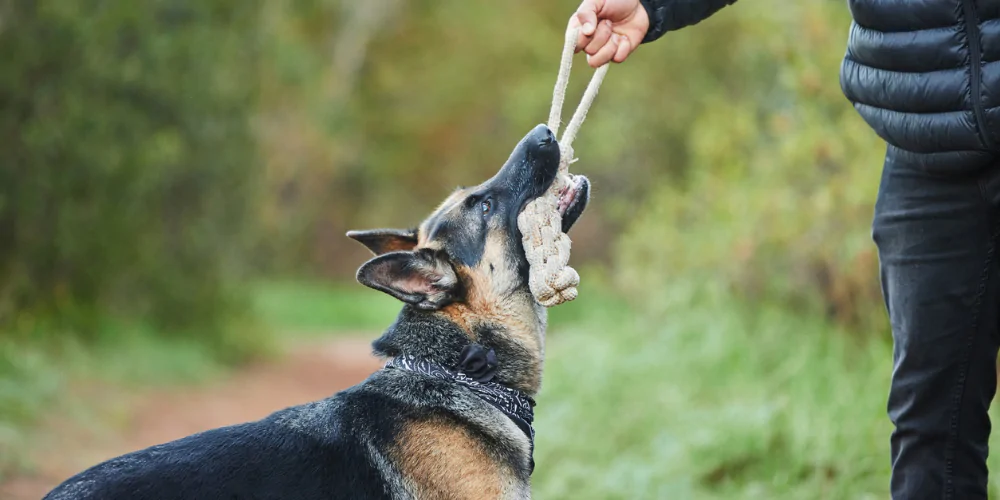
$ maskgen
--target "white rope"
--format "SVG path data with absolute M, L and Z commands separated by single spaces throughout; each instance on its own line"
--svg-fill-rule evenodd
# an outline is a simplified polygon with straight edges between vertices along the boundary
M 548 120 L 548 126 L 557 137 L 561 121 L 561 114 L 569 79 L 576 40 L 569 34 L 575 30 L 569 29 L 565 38 L 564 44 L 561 56 L 559 71 L 553 93 L 553 97 Z
M 606 64 L 597 69 L 560 140 L 560 162 L 556 179 L 548 191 L 527 205 L 518 218 L 518 224 L 523 236 L 523 245 L 530 265 L 529 276 L 529 287 L 536 300 L 544 306 L 550 307 L 575 299 L 578 293 L 579 275 L 568 263 L 570 255 L 571 242 L 568 236 L 561 231 L 562 220 L 557 207 L 560 192 L 572 186 L 572 176 L 568 171 L 569 164 L 575 162 L 572 143 L 594 100 L 610 65 Z M 579 27 L 567 29 L 566 37 L 549 116 L 548 126 L 557 136 L 576 43 L 579 35 Z

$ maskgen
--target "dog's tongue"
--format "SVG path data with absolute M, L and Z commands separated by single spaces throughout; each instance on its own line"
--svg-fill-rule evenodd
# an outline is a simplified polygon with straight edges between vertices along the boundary
M 574 179 L 569 185 L 562 189 L 559 193 L 557 208 L 560 215 L 565 215 L 566 212 L 576 199 L 578 192 L 578 182 Z

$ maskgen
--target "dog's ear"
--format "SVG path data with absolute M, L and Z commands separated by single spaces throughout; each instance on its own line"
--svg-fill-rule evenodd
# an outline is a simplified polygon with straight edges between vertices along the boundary
M 346 235 L 351 238 L 363 244 L 376 255 L 381 255 L 389 252 L 398 251 L 406 251 L 413 250 L 416 246 L 418 242 L 416 230 L 408 229 L 373 229 L 375 230 L 355 231 L 348 231 Z
M 437 252 L 427 251 L 394 251 L 377 256 L 360 267 L 357 273 L 357 280 L 368 287 L 385 292 L 402 301 L 426 310 L 437 309 L 452 301 L 458 282 L 457 275 L 449 262 Z

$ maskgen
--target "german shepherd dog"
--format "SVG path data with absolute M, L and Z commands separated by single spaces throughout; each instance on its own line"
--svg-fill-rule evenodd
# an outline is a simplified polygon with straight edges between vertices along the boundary
M 387 359 L 386 366 L 359 384 L 323 400 L 280 410 L 258 421 L 214 429 L 111 459 L 68 479 L 44 498 L 53 499 L 446 499 L 529 498 L 533 458 L 532 399 L 541 385 L 547 312 L 534 299 L 527 286 L 528 267 L 516 218 L 527 203 L 546 192 L 556 176 L 560 153 L 553 132 L 540 124 L 522 139 L 498 174 L 479 186 L 456 189 L 417 229 L 352 231 L 347 235 L 365 245 L 375 256 L 358 269 L 357 280 L 398 299 L 404 304 L 395 322 L 373 343 L 374 353 Z M 572 227 L 589 202 L 589 180 L 578 175 L 560 198 L 564 232 Z

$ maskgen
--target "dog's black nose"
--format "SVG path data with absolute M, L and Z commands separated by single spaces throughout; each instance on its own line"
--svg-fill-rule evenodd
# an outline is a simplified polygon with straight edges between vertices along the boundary
M 542 146 L 547 146 L 556 143 L 556 139 L 555 135 L 550 128 L 543 124 L 539 124 L 532 133 L 538 138 L 538 144 Z
M 554 143 L 556 139 L 554 134 L 551 130 L 546 127 L 545 134 L 541 141 L 542 145 L 548 145 Z

